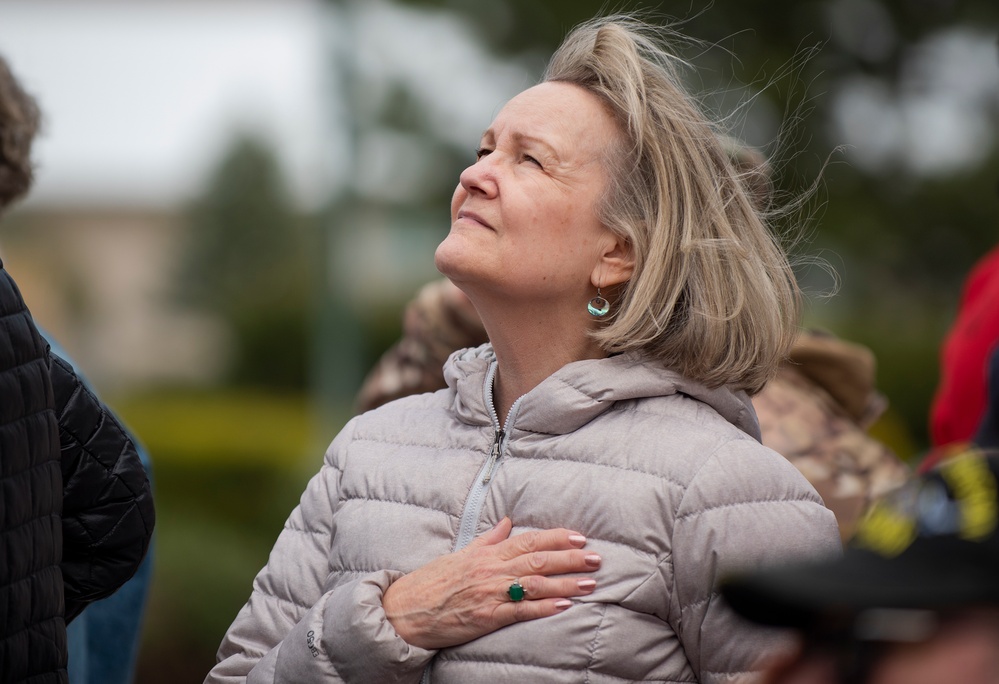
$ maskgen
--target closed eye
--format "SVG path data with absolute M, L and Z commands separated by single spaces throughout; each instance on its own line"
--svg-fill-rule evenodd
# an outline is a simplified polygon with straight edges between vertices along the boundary
M 538 160 L 532 156 L 524 154 L 523 157 L 524 161 L 532 163 L 536 165 L 540 168 L 543 168 L 542 164 Z

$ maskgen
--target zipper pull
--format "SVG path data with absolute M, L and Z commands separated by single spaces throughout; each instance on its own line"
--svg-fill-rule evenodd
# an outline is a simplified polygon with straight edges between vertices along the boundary
M 489 465 L 482 483 L 484 485 L 489 483 L 491 479 L 493 471 L 500 456 L 501 443 L 505 433 L 503 429 L 498 429 L 495 434 L 495 439 L 492 448 L 489 461 Z

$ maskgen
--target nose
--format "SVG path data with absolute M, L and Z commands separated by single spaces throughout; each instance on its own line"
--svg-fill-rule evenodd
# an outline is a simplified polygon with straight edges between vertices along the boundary
M 480 195 L 488 198 L 494 196 L 498 190 L 496 162 L 494 158 L 497 153 L 493 152 L 480 158 L 460 174 L 460 185 L 471 195 Z

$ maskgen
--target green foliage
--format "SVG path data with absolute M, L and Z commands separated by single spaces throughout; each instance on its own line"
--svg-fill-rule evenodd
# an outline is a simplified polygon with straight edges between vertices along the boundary
M 288 489 L 289 475 L 273 468 L 251 467 L 236 469 L 178 467 L 169 463 L 157 468 L 157 501 L 159 520 L 154 557 L 154 569 L 137 682 L 201 681 L 214 663 L 214 654 L 226 630 L 249 596 L 254 575 L 266 562 L 268 553 L 296 499 Z M 213 502 L 217 507 L 230 506 L 223 516 L 203 508 L 203 502 Z M 264 516 L 256 507 L 268 512 Z
M 232 467 L 237 466 L 287 467 L 299 463 L 311 447 L 316 423 L 313 407 L 306 396 L 299 394 L 280 394 L 238 390 L 200 392 L 194 391 L 159 392 L 122 398 L 114 401 L 115 410 L 155 457 L 157 468 L 167 463 L 188 466 Z M 330 437 L 334 426 L 322 431 Z
M 252 138 L 237 139 L 217 169 L 204 194 L 189 209 L 190 238 L 177 283 L 182 299 L 221 317 L 232 330 L 236 349 L 227 380 L 237 385 L 291 389 L 302 389 L 306 384 L 309 355 L 311 292 L 315 285 L 314 248 L 315 221 L 296 212 L 283 184 L 277 160 L 267 147 Z
M 894 183 L 876 184 L 868 182 L 854 171 L 842 166 L 831 167 L 825 175 L 829 198 L 816 242 L 858 260 L 850 269 L 852 277 L 845 284 L 844 294 L 859 303 L 887 295 L 931 305 L 935 309 L 952 308 L 956 302 L 963 277 L 972 264 L 995 244 L 999 235 L 996 230 L 999 205 L 996 181 L 999 176 L 999 147 L 981 168 L 964 170 L 946 177 L 907 181 L 900 173 Z
M 154 553 L 154 571 L 137 681 L 153 684 L 200 681 L 214 662 L 214 655 L 222 636 L 249 595 L 253 576 L 265 564 L 271 547 L 310 477 L 319 470 L 325 447 L 348 417 L 344 409 L 320 418 L 305 396 L 256 393 L 247 391 L 177 392 L 118 398 L 113 403 L 117 412 L 151 453 L 158 520 Z

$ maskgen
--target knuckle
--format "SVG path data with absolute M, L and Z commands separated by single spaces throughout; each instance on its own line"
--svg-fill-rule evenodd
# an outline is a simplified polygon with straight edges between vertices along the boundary
M 514 608 L 514 617 L 516 621 L 525 621 L 533 619 L 537 616 L 533 613 L 533 605 L 529 603 L 519 603 Z
M 537 552 L 529 554 L 526 558 L 528 566 L 532 572 L 539 573 L 543 571 L 547 567 L 550 557 L 549 553 L 543 552 Z
M 538 551 L 542 546 L 542 537 L 540 532 L 533 532 L 520 535 L 518 538 L 521 550 L 526 553 L 530 553 Z

